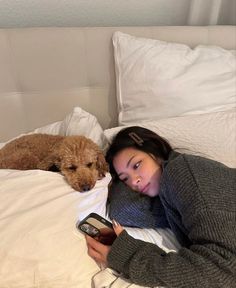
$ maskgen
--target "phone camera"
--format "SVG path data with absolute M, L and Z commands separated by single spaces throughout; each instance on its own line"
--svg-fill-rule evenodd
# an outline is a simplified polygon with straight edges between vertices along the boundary
M 82 231 L 88 234 L 93 237 L 99 234 L 99 230 L 96 228 L 90 225 L 90 224 L 85 223 L 81 225 L 80 228 Z

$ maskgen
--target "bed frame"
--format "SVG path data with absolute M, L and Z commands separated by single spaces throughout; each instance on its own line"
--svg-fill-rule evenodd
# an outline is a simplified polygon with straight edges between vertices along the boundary
M 113 51 L 111 38 L 114 31 L 120 31 L 138 36 L 146 37 L 175 42 L 185 43 L 193 47 L 200 43 L 221 46 L 227 49 L 236 49 L 236 26 L 160 26 L 156 27 L 118 27 L 62 28 L 34 28 L 0 29 L 0 142 L 3 142 L 21 133 L 28 132 L 35 128 L 61 120 L 70 112 L 74 106 L 79 106 L 96 116 L 104 129 L 117 126 L 117 107 L 115 95 L 115 74 L 113 58 Z

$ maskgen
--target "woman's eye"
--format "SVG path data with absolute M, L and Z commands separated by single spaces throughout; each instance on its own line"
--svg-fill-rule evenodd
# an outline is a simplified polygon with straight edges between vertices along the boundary
M 128 181 L 128 177 L 127 177 L 123 179 L 119 179 L 123 182 L 127 182 Z
M 140 166 L 141 162 L 140 160 L 139 162 L 135 163 L 135 165 L 133 167 L 135 170 Z
M 69 170 L 74 171 L 78 168 L 74 165 L 72 165 L 68 167 Z
M 91 168 L 93 163 L 91 162 L 86 165 L 88 166 L 86 167 Z

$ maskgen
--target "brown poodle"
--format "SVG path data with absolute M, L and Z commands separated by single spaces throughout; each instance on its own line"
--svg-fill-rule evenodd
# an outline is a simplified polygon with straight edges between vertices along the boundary
M 59 171 L 64 175 L 68 183 L 76 190 L 82 192 L 87 191 L 93 188 L 97 180 L 103 178 L 108 170 L 108 166 L 106 162 L 103 154 L 99 147 L 91 140 L 83 136 L 63 136 L 43 134 L 29 134 L 16 139 L 6 144 L 0 151 L 0 168 L 5 169 L 16 169 L 23 170 L 38 169 L 50 171 Z

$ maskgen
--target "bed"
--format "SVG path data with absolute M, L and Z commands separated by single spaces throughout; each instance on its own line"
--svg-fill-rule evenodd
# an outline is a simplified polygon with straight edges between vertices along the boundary
M 141 125 L 157 132 L 168 140 L 175 149 L 208 157 L 221 162 L 230 167 L 236 167 L 236 59 L 236 26 L 207 26 L 203 27 L 179 26 L 160 26 L 154 27 L 27 28 L 13 29 L 0 29 L 0 148 L 12 139 L 20 135 L 30 133 L 42 133 L 66 135 L 85 135 L 97 143 L 104 151 L 114 135 L 123 127 L 131 125 Z M 0 171 L 0 288 L 7 288 L 65 288 L 138 287 L 109 269 L 100 267 L 88 256 L 84 237 L 76 228 L 75 223 L 94 211 L 106 218 L 106 202 L 109 184 L 111 177 L 109 173 L 102 179 L 98 181 L 93 189 L 86 193 L 80 193 L 72 189 L 59 173 L 36 170 L 23 171 L 4 169 Z M 179 245 L 170 230 L 158 229 L 144 229 L 127 227 L 127 231 L 135 237 L 155 243 L 167 251 L 178 250 Z

